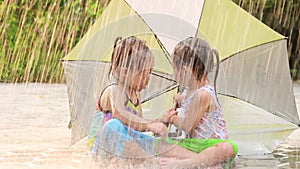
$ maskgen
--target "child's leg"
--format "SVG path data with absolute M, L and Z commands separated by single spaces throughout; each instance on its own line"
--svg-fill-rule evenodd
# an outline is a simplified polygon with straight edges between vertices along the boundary
M 173 157 L 183 159 L 196 157 L 197 153 L 187 150 L 187 149 L 180 146 L 176 144 L 170 144 L 163 141 L 161 141 L 157 143 L 156 151 L 158 155 L 165 157 Z
M 96 139 L 92 152 L 94 156 L 98 154 L 99 151 L 103 151 L 114 154 L 114 155 L 119 156 L 122 154 L 124 147 L 126 142 L 129 141 L 134 140 L 128 134 L 127 129 L 119 120 L 115 119 L 111 119 L 103 125 Z
M 135 131 L 122 124 L 118 119 L 112 119 L 105 123 L 100 132 L 96 140 L 93 150 L 95 156 L 99 151 L 103 150 L 110 153 L 114 154 L 115 156 L 119 156 L 127 158 L 143 158 L 155 155 L 154 154 L 154 148 L 153 144 L 155 139 L 140 132 Z
M 139 144 L 134 141 L 127 141 L 125 144 L 124 151 L 123 149 L 122 157 L 128 158 L 143 159 L 141 158 L 154 157 L 152 156 L 154 155 L 150 154 L 143 149 Z
M 95 111 L 93 118 L 92 123 L 89 130 L 88 135 L 87 142 L 89 150 L 91 150 L 92 149 L 96 139 L 97 134 L 99 131 L 101 127 L 104 116 L 103 112 L 96 110 L 98 111 Z
M 192 157 L 184 159 L 171 159 L 165 158 L 161 159 L 160 163 L 161 167 L 166 168 L 170 168 L 175 166 L 181 168 L 205 167 L 209 166 L 213 166 L 224 162 L 228 162 L 228 161 L 236 156 L 235 151 L 232 145 L 228 142 L 221 142 L 223 143 L 219 143 L 212 147 L 209 147 L 204 150 L 198 154 L 197 154 Z

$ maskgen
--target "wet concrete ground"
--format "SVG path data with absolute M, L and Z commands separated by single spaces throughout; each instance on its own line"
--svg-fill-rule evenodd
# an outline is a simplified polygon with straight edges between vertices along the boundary
M 69 106 L 67 94 L 67 87 L 63 84 L 6 84 L 0 83 L 0 141 L 0 169 L 21 168 L 36 168 L 40 169 L 45 168 L 62 168 L 66 169 L 73 168 L 100 168 L 90 157 L 87 150 L 85 140 L 80 141 L 74 145 L 70 146 L 70 132 L 67 127 L 69 120 Z M 274 157 L 273 155 L 245 156 L 240 157 L 236 168 L 300 168 L 300 130 L 296 129 L 277 149 Z M 300 111 L 300 83 L 294 83 L 294 89 L 297 107 Z

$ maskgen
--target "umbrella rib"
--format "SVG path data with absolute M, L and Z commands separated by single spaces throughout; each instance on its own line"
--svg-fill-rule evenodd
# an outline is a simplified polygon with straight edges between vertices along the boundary
M 169 78 L 162 75 L 160 75 L 154 72 L 151 72 L 152 75 L 165 79 L 173 82 L 178 83 L 173 79 Z
M 279 39 L 267 42 L 257 45 L 253 46 L 248 48 L 235 53 L 230 55 L 231 56 L 229 56 L 224 59 L 220 61 L 223 62 L 240 53 L 244 52 L 248 50 L 250 50 L 259 46 L 265 45 L 271 43 L 283 40 L 284 40 L 288 39 L 286 37 L 282 39 Z
M 197 29 L 195 36 L 196 38 L 200 29 L 200 25 L 202 16 L 203 15 L 203 11 L 206 1 L 204 1 L 202 8 L 201 14 L 199 19 L 198 18 L 198 22 L 199 20 Z
M 162 91 L 155 94 L 147 98 L 141 102 L 142 104 L 155 98 L 156 97 L 157 97 L 174 89 L 178 87 L 180 85 L 176 84 L 173 84 L 169 86 L 162 90 Z
M 232 130 L 231 134 L 240 134 L 238 135 L 246 134 L 261 133 L 266 133 L 275 132 L 289 130 L 293 130 L 297 127 L 284 127 L 286 128 L 274 129 L 259 129 L 248 131 L 245 130 L 241 131 L 237 131 L 233 132 Z
M 157 36 L 151 28 L 146 22 L 138 13 L 136 10 L 134 10 L 126 0 L 123 1 L 135 12 L 135 13 L 142 21 L 150 30 L 153 34 L 155 38 L 156 39 L 158 44 L 161 48 L 163 52 L 164 53 L 166 58 L 169 62 L 171 65 L 171 62 L 169 58 L 170 58 L 170 55 L 165 48 Z

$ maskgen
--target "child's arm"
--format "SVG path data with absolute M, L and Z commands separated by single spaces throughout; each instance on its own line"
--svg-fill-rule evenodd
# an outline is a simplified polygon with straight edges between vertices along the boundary
M 139 110 L 137 114 L 140 118 L 143 118 L 142 107 L 143 106 L 139 106 Z M 139 92 L 137 95 L 137 97 L 141 105 L 141 97 Z
M 167 133 L 167 128 L 164 124 L 159 122 L 153 121 L 150 122 L 143 119 L 123 109 L 124 110 L 121 110 L 115 106 L 113 108 L 113 116 L 118 119 L 125 125 L 135 130 L 140 131 L 151 131 L 158 134 L 162 136 L 165 136 Z
M 118 119 L 125 125 L 137 131 L 142 131 L 140 132 L 147 131 L 151 131 L 162 136 L 166 136 L 167 134 L 167 128 L 163 123 L 152 121 L 150 122 L 140 118 L 138 116 L 134 115 L 130 112 L 126 111 L 122 111 L 122 113 L 116 109 L 114 107 L 113 111 L 114 113 L 114 117 Z
M 126 110 L 125 105 L 126 100 L 126 96 L 119 91 L 121 90 L 117 90 L 113 89 L 115 90 L 111 90 L 110 100 L 112 106 L 112 110 L 113 116 L 121 121 L 122 123 L 131 128 L 138 131 L 151 131 L 156 133 L 160 135 L 164 135 L 167 133 L 167 129 L 163 123 L 155 122 L 150 122 Z
M 181 129 L 189 133 L 193 131 L 199 123 L 204 113 L 204 112 L 208 112 L 211 102 L 211 97 L 208 92 L 204 91 L 201 91 L 196 94 L 195 95 L 189 108 L 189 110 L 185 118 L 181 118 L 176 115 L 175 115 L 170 118 L 170 122 L 172 123 L 180 129 Z

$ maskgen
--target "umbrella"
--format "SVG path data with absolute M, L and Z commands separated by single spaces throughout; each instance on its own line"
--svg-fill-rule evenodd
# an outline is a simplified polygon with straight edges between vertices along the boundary
M 189 37 L 199 37 L 208 41 L 211 46 L 219 51 L 221 60 L 219 77 L 217 83 L 217 90 L 224 105 L 224 113 L 230 136 L 239 146 L 239 154 L 260 154 L 269 153 L 289 134 L 300 124 L 299 116 L 296 108 L 289 69 L 286 38 L 265 25 L 229 0 L 167 0 L 159 1 L 141 0 L 137 1 L 131 0 L 112 0 L 108 6 L 87 33 L 78 43 L 72 51 L 62 60 L 66 76 L 71 114 L 70 126 L 72 130 L 72 144 L 86 136 L 94 113 L 96 101 L 102 89 L 110 83 L 108 76 L 111 55 L 115 38 L 119 36 L 127 37 L 132 36 L 145 40 L 155 56 L 155 66 L 151 76 L 150 83 L 146 90 L 142 92 L 144 116 L 149 119 L 158 117 L 168 108 L 172 107 L 172 96 L 176 93 L 177 85 L 172 76 L 171 55 L 173 49 L 178 42 Z

